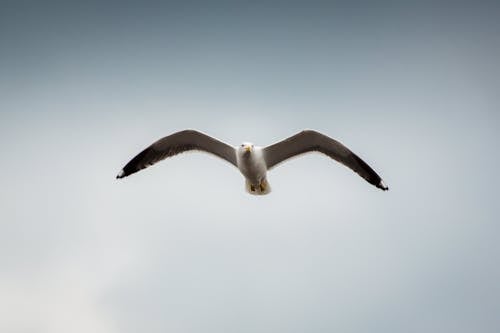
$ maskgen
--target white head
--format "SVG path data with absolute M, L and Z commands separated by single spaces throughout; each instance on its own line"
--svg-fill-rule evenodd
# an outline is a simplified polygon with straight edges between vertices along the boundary
M 239 155 L 247 157 L 254 151 L 254 146 L 253 144 L 248 142 L 244 142 L 238 147 L 238 151 Z

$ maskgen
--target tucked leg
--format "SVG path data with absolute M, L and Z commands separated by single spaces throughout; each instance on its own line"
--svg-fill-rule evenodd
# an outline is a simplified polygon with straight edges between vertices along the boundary
M 267 188 L 267 182 L 265 179 L 261 181 L 259 185 L 260 190 L 261 192 L 265 192 Z

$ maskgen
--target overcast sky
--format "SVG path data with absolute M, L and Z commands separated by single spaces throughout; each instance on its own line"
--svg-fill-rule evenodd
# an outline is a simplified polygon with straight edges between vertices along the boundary
M 2 1 L 0 9 L 0 331 L 17 333 L 246 332 L 500 332 L 500 322 L 499 155 L 500 127 L 500 6 L 492 2 L 457 1 L 453 5 L 419 2 L 247 2 L 117 3 L 65 3 Z M 235 167 L 208 154 L 189 153 L 171 159 L 118 182 L 114 177 L 127 161 L 154 140 L 184 128 L 195 128 L 235 145 L 247 140 L 263 146 L 310 127 L 342 141 L 375 169 L 391 188 L 383 193 L 346 168 L 319 154 L 310 154 L 277 167 L 267 176 L 274 192 L 258 198 L 244 192 L 244 180 Z

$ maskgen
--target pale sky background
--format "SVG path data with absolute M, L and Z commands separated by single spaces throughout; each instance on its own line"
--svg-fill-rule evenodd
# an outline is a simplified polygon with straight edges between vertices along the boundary
M 500 6 L 494 2 L 461 1 L 439 5 L 434 2 L 215 2 L 65 3 L 6 1 L 0 3 L 0 331 L 12 333 L 249 332 L 500 332 L 499 146 L 500 134 Z M 210 155 L 191 153 L 174 158 L 118 182 L 114 176 L 130 158 L 158 138 L 188 127 L 198 129 L 235 145 L 247 140 L 265 146 L 305 128 L 317 129 L 345 143 L 371 165 L 391 187 L 389 193 L 378 190 L 346 168 L 321 155 L 311 154 L 282 165 L 268 175 L 274 192 L 261 198 L 244 193 L 244 180 L 236 168 Z

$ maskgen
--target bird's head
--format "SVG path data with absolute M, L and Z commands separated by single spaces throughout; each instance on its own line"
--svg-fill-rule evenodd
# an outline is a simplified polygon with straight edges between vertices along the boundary
M 239 153 L 244 156 L 248 156 L 252 153 L 254 149 L 254 145 L 252 143 L 244 142 L 238 148 Z

